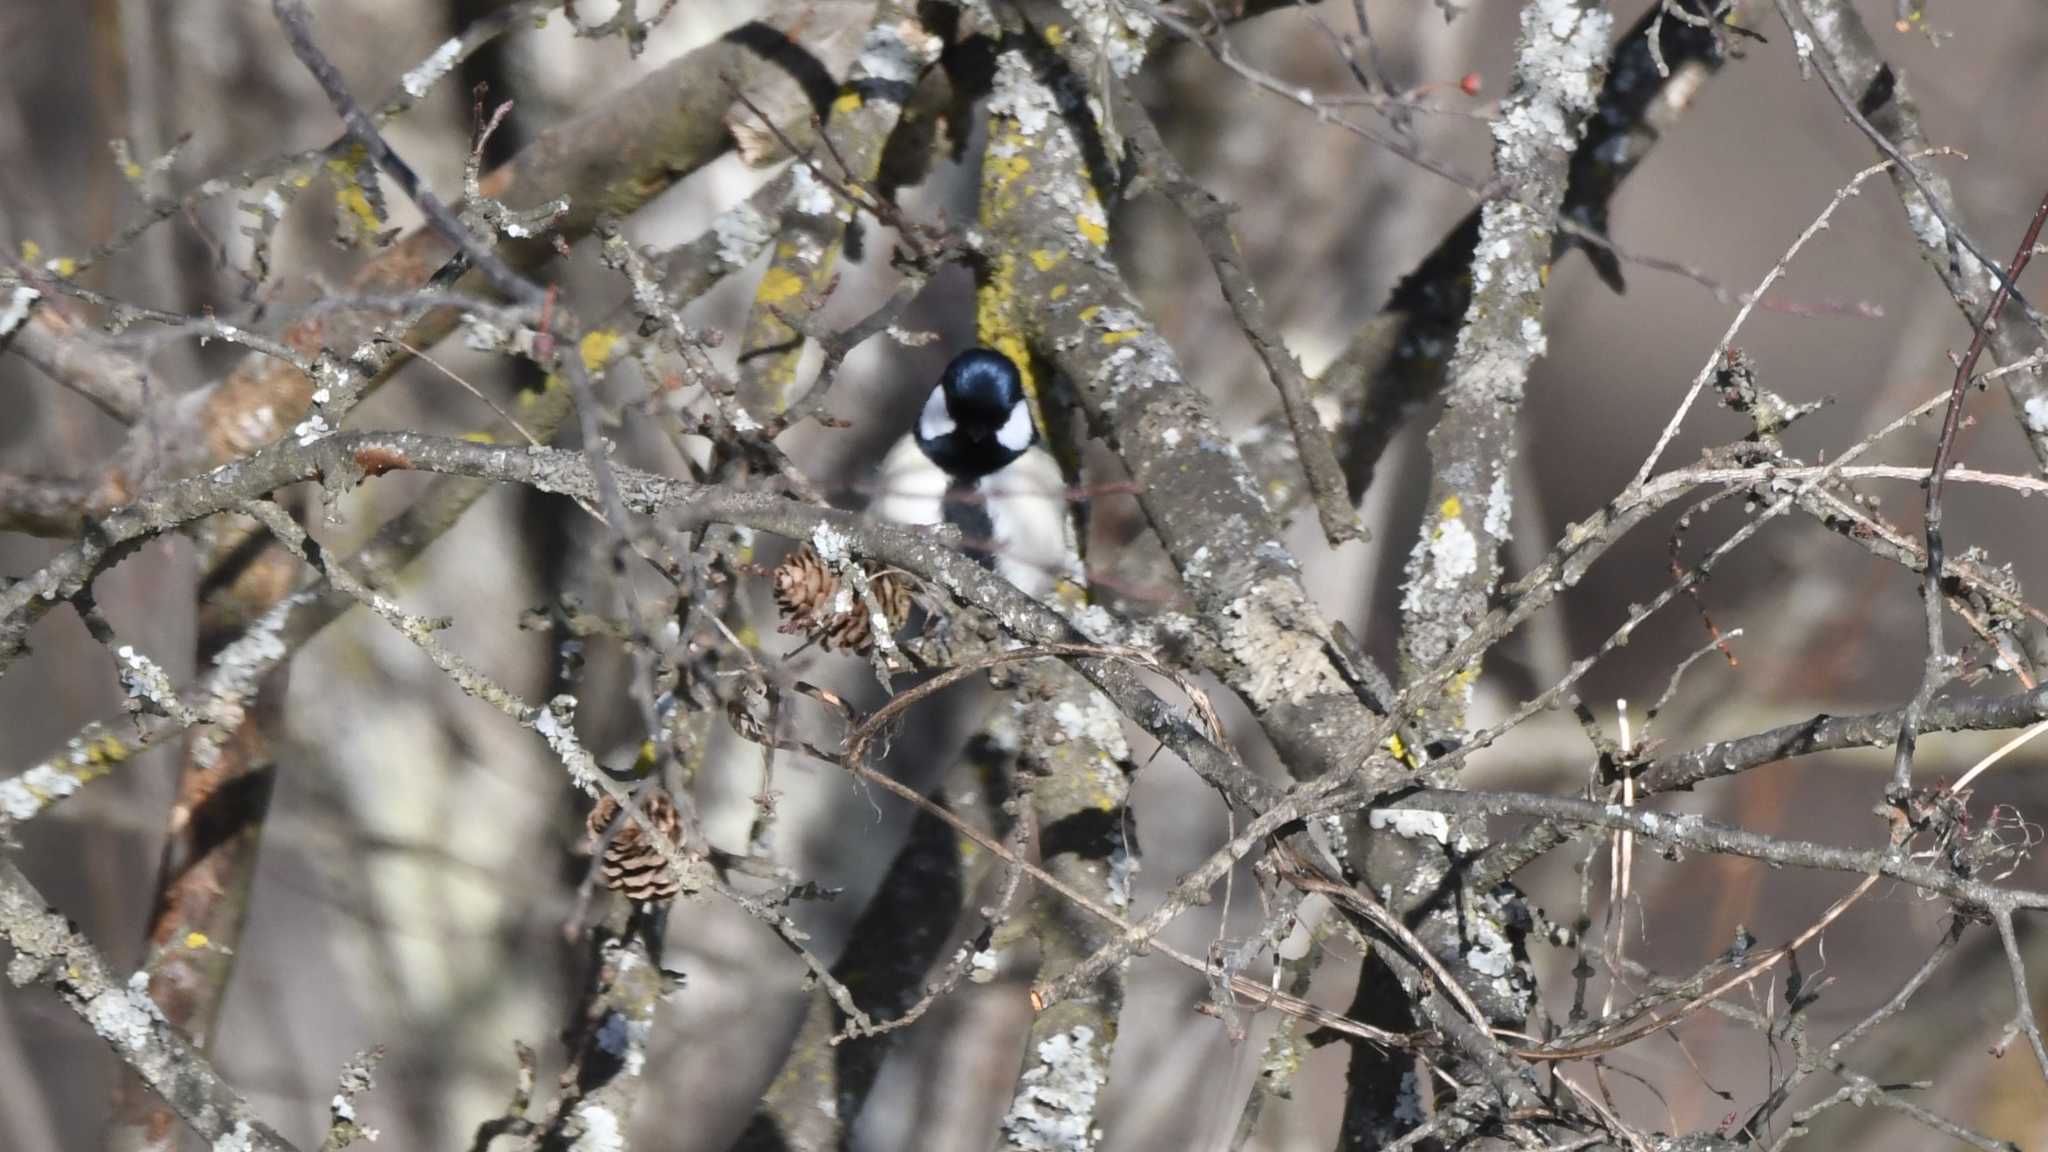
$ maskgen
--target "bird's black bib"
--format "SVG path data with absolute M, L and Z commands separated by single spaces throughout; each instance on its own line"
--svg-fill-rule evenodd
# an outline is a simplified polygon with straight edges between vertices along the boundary
M 988 495 L 983 489 L 979 478 L 951 477 L 943 499 L 944 523 L 958 528 L 961 532 L 964 551 L 984 567 L 993 569 L 998 548 L 995 527 L 988 508 Z

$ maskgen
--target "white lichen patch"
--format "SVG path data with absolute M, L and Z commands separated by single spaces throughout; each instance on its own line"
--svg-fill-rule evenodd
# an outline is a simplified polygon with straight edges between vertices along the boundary
M 1071 741 L 1082 742 L 1097 748 L 1115 760 L 1129 759 L 1129 748 L 1124 736 L 1119 713 L 1102 695 L 1091 691 L 1084 701 L 1062 700 L 1053 709 L 1053 718 L 1062 735 Z
M 1433 601 L 1458 592 L 1464 579 L 1477 571 L 1479 559 L 1478 543 L 1473 533 L 1457 517 L 1444 517 L 1435 529 L 1416 544 L 1406 569 L 1407 582 L 1402 603 L 1404 613 L 1426 612 Z
M 217 656 L 207 684 L 207 698 L 198 705 L 212 726 L 194 732 L 193 759 L 203 767 L 212 767 L 217 761 L 220 746 L 227 734 L 238 730 L 245 717 L 246 703 L 263 679 L 289 651 L 281 635 L 294 610 L 315 595 L 310 588 L 293 594 L 276 605 Z
M 1512 947 L 1505 937 L 1496 931 L 1491 930 L 1489 924 L 1488 931 L 1475 934 L 1476 938 L 1466 953 L 1467 964 L 1475 971 L 1496 978 L 1506 976 L 1513 967 L 1514 959 Z
M 421 98 L 452 69 L 458 60 L 462 47 L 460 38 L 451 38 L 438 47 L 435 52 L 419 65 L 405 74 L 401 81 L 402 89 L 413 99 Z
M 48 764 L 40 764 L 21 774 L 0 782 L 0 815 L 11 821 L 25 821 L 34 817 L 45 807 L 76 792 L 83 785 L 77 776 Z
M 472 351 L 491 352 L 507 348 L 511 344 L 512 336 L 508 330 L 474 313 L 464 313 L 461 318 L 460 327 L 464 346 Z
M 1269 539 L 1262 542 L 1253 549 L 1253 556 L 1260 564 L 1289 569 L 1295 572 L 1301 570 L 1299 562 L 1285 544 L 1276 539 Z
M 1106 333 L 1118 333 L 1136 331 L 1142 329 L 1142 321 L 1133 310 L 1117 307 L 1103 307 L 1097 314 L 1094 322 Z M 1096 209 L 1096 215 L 1100 215 L 1099 205 Z
M 1053 95 L 1035 76 L 1028 62 L 1019 53 L 1007 52 L 999 57 L 992 91 L 987 103 L 991 114 L 1010 117 L 1025 136 L 1039 136 L 1056 117 L 1058 109 Z
M 299 446 L 308 446 L 329 435 L 333 431 L 323 414 L 315 412 L 304 421 L 294 427 L 293 432 Z
M 856 75 L 892 83 L 913 84 L 924 67 L 937 60 L 943 45 L 942 41 L 924 30 L 912 20 L 898 25 L 878 24 L 869 30 L 856 63 Z
M 1461 964 L 1486 980 L 1472 982 L 1468 988 L 1483 1003 L 1526 1007 L 1535 987 L 1525 965 L 1517 957 L 1515 945 L 1504 926 L 1515 925 L 1518 931 L 1526 931 L 1529 921 L 1527 908 L 1506 889 L 1478 895 L 1466 905 L 1455 926 L 1445 924 L 1438 954 L 1455 969 Z M 1452 916 L 1457 914 L 1447 911 L 1439 915 Z
M 1126 394 L 1148 391 L 1156 386 L 1175 386 L 1181 381 L 1170 349 L 1154 330 L 1141 328 L 1111 331 L 1130 332 L 1114 350 L 1100 360 L 1094 374 L 1096 384 L 1106 397 L 1103 407 L 1112 412 Z
M 1375 830 L 1390 830 L 1395 834 L 1408 839 L 1429 839 L 1441 844 L 1448 844 L 1450 836 L 1448 820 L 1442 813 L 1409 809 L 1373 809 L 1369 815 L 1369 827 Z
M 819 179 L 807 164 L 798 163 L 791 170 L 792 181 L 789 202 L 792 207 L 801 213 L 815 217 L 826 217 L 834 214 L 836 203 L 835 193 L 829 186 Z
M 710 228 L 717 239 L 717 258 L 722 268 L 737 269 L 751 263 L 766 247 L 772 238 L 774 230 L 772 222 L 747 201 L 743 201 L 719 215 Z
M 1221 646 L 1245 672 L 1240 691 L 1254 707 L 1262 710 L 1283 703 L 1295 703 L 1317 695 L 1347 691 L 1330 663 L 1319 638 L 1285 621 L 1311 618 L 1313 609 L 1302 601 L 1298 588 L 1283 578 L 1263 580 L 1224 607 L 1215 629 Z
M 2023 411 L 2026 425 L 2031 432 L 2038 434 L 2048 434 L 2048 396 L 2035 395 L 2026 399 L 2023 404 Z
M 1482 558 L 1480 541 L 1461 518 L 1460 502 L 1449 498 L 1437 510 L 1434 527 L 1428 527 L 1417 540 L 1405 565 L 1401 611 L 1415 625 L 1403 645 L 1410 658 L 1430 665 L 1448 656 L 1466 636 L 1472 616 L 1481 608 L 1486 591 L 1475 578 Z M 1469 704 L 1475 676 L 1462 676 L 1447 690 L 1448 702 L 1462 716 Z
M 212 1152 L 252 1152 L 257 1146 L 255 1130 L 247 1120 L 237 1120 L 233 1129 L 220 1137 L 212 1144 Z
M 160 1012 L 148 995 L 149 979 L 147 971 L 137 971 L 124 988 L 107 990 L 92 998 L 86 1008 L 86 1019 L 96 1033 L 118 1049 L 140 1053 L 151 1043 L 155 1023 L 161 1019 Z
M 1066 0 L 1066 8 L 1077 17 L 1087 41 L 1101 52 L 1119 78 L 1136 74 L 1144 62 L 1148 40 L 1155 28 L 1156 21 L 1133 6 L 1110 0 Z
M 1505 543 L 1511 538 L 1512 512 L 1512 494 L 1506 461 L 1496 463 L 1494 479 L 1486 497 L 1485 512 L 1482 521 L 1482 530 L 1489 539 L 1498 543 Z
M 574 719 L 578 701 L 573 694 L 561 694 L 551 699 L 544 708 L 536 709 L 530 725 L 547 743 L 564 764 L 574 784 L 586 793 L 595 795 L 597 790 L 595 759 L 582 747 L 574 729 Z
M 1568 151 L 1576 144 L 1577 126 L 1593 106 L 1607 55 L 1613 16 L 1602 8 L 1584 9 L 1576 0 L 1534 0 L 1522 10 L 1516 73 L 1517 99 L 1510 100 L 1492 126 L 1500 170 L 1505 176 L 1525 172 L 1547 151 Z
M 1086 1152 L 1097 1147 L 1102 1133 L 1094 1121 L 1099 1090 L 1106 1079 L 1106 1070 L 1094 1049 L 1095 1029 L 1082 1025 L 1043 1040 L 1037 1048 L 1037 1061 L 1022 1077 L 1019 1092 L 1002 1122 L 1011 1147 L 1035 1152 Z
M 169 673 L 151 658 L 131 646 L 123 645 L 115 653 L 118 665 L 117 676 L 127 693 L 127 705 L 131 710 L 140 711 L 144 710 L 175 718 L 186 725 L 196 723 L 201 719 L 178 696 Z
M 1096 643 L 1113 643 L 1120 630 L 1117 619 L 1103 606 L 1095 604 L 1075 606 L 1064 613 L 1068 619 L 1083 636 Z
M 1523 205 L 1512 201 L 1493 201 L 1482 209 L 1482 235 L 1499 238 L 1476 250 L 1472 267 L 1475 295 L 1491 287 L 1491 298 L 1515 301 L 1539 299 L 1543 288 L 1541 268 L 1547 248 L 1548 223 Z M 1457 346 L 1461 355 L 1473 333 L 1473 325 L 1467 325 L 1460 333 Z M 1520 251 L 1509 236 L 1524 238 L 1524 247 Z M 1537 339 L 1543 338 L 1538 324 Z
M 847 535 L 828 524 L 818 524 L 811 534 L 811 545 L 822 563 L 829 565 L 840 565 L 850 559 L 852 554 L 852 541 Z

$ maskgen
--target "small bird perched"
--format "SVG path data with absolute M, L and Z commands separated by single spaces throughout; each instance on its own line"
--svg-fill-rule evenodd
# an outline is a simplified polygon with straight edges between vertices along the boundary
M 948 365 L 926 399 L 915 427 L 886 456 L 879 477 L 881 492 L 871 509 L 877 517 L 905 524 L 953 524 L 960 528 L 969 551 L 1026 594 L 1042 599 L 1064 579 L 1081 582 L 1064 477 L 1051 455 L 1038 446 L 1038 436 L 1018 366 L 1004 354 L 982 347 L 962 352 Z

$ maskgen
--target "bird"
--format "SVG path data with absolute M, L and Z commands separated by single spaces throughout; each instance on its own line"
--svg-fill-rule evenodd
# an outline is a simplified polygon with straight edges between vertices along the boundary
M 1018 366 L 1009 356 L 984 346 L 963 351 L 951 360 L 925 398 L 914 427 L 893 446 L 881 465 L 872 513 L 882 519 L 910 525 L 953 524 L 960 529 L 967 552 L 1034 599 L 1044 600 L 1065 580 L 1079 586 L 1082 582 L 1064 475 L 1055 459 L 1043 448 Z

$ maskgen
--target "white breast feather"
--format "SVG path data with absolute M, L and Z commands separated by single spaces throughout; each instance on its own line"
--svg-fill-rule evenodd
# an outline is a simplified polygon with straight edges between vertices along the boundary
M 1082 573 L 1075 543 L 1065 480 L 1054 457 L 1041 449 L 1033 449 L 1006 468 L 982 481 L 988 496 L 988 513 L 996 538 L 1004 543 L 995 560 L 998 573 L 1035 599 L 1042 599 L 1053 591 L 1062 577 L 1081 584 Z
M 895 444 L 885 458 L 877 477 L 877 492 L 869 510 L 877 518 L 901 524 L 934 525 L 944 522 L 943 496 L 950 480 L 920 449 L 913 438 L 905 436 Z
M 1062 577 L 1081 584 L 1082 577 L 1064 479 L 1054 458 L 1042 449 L 1033 449 L 1006 468 L 980 482 L 987 499 L 986 510 L 997 541 L 1003 542 L 996 558 L 996 572 L 1034 599 L 1042 599 L 1053 591 Z M 943 499 L 950 480 L 906 435 L 887 454 L 877 477 L 877 493 L 869 512 L 879 518 L 902 524 L 933 525 L 945 522 Z

